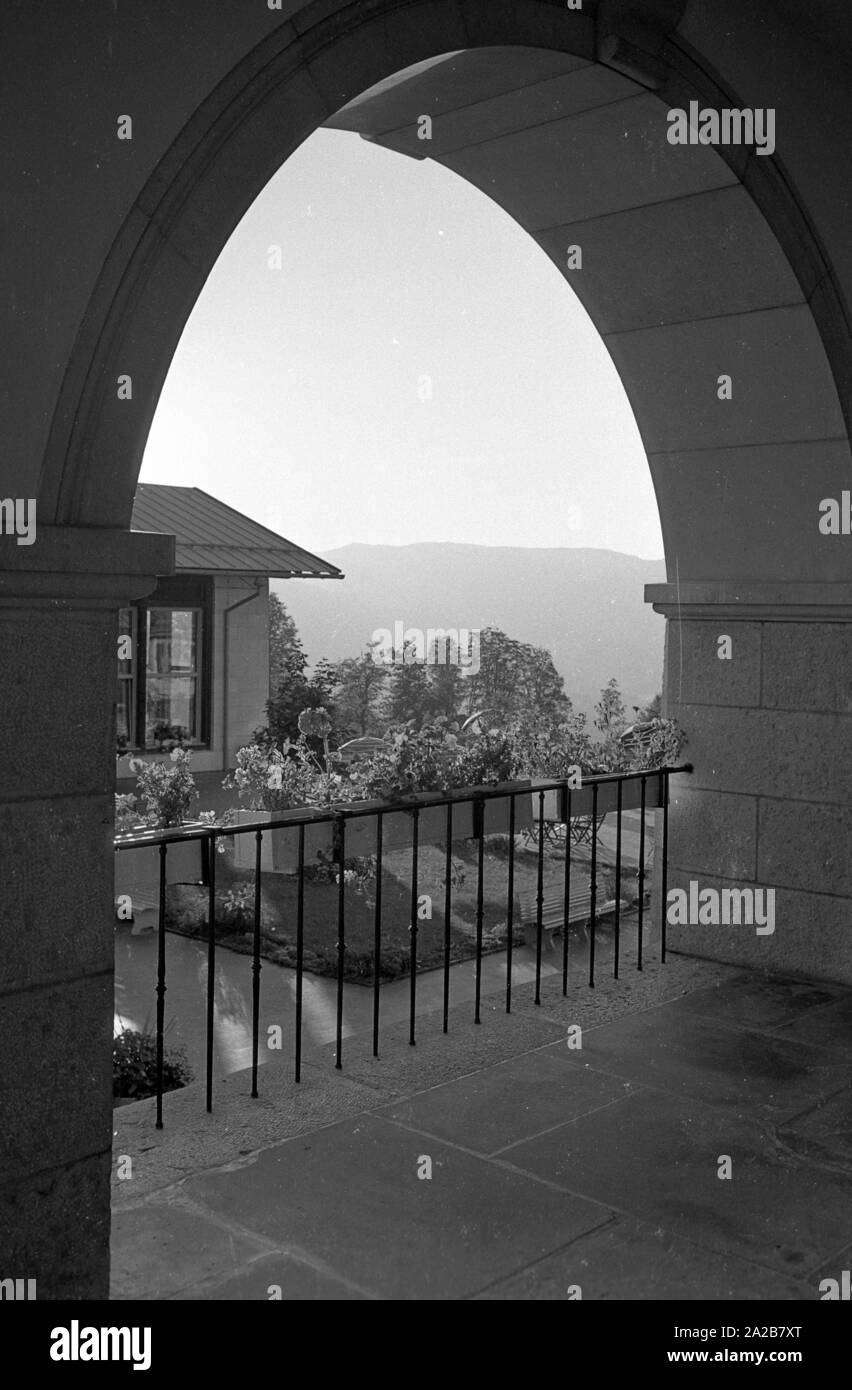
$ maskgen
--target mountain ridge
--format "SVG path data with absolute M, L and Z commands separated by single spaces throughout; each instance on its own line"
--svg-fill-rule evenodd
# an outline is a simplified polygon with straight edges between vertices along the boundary
M 665 621 L 643 602 L 644 584 L 665 581 L 665 562 L 589 547 L 485 546 L 460 542 L 415 542 L 405 545 L 357 542 L 324 552 L 324 557 L 345 573 L 342 581 L 294 584 L 286 580 L 270 581 L 294 619 L 311 666 L 323 656 L 334 661 L 358 655 L 379 629 L 393 630 L 396 622 L 425 631 L 432 629 L 501 627 L 510 637 L 549 649 L 576 709 L 591 713 L 601 687 L 615 675 L 628 708 L 646 703 L 661 687 Z

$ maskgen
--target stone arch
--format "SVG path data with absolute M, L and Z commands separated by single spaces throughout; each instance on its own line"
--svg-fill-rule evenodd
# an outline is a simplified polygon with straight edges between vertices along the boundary
M 673 225 L 698 218 L 706 252 L 712 226 L 737 230 L 724 249 L 741 271 L 725 284 L 682 235 L 677 294 L 664 294 L 670 268 L 654 239 L 654 202 L 568 209 L 548 224 L 529 195 L 512 208 L 511 169 L 470 168 L 520 221 L 556 256 L 578 222 L 594 250 L 582 288 L 623 374 L 655 474 L 673 583 L 650 596 L 669 617 L 668 701 L 689 728 L 693 778 L 674 788 L 669 882 L 777 888 L 777 934 L 757 940 L 737 932 L 685 933 L 685 949 L 813 978 L 851 981 L 848 744 L 852 704 L 852 587 L 845 540 L 815 550 L 808 509 L 849 482 L 851 255 L 847 224 L 851 23 L 835 3 L 743 5 L 741 0 L 588 0 L 579 12 L 556 0 L 284 0 L 280 19 L 265 6 L 185 0 L 180 6 L 104 7 L 95 19 L 58 0 L 47 0 L 5 35 L 14 93 L 5 114 L 20 127 L 4 144 L 18 201 L 9 200 L 10 263 L 25 291 L 11 303 L 5 490 L 38 494 L 39 545 L 7 548 L 0 606 L 4 641 L 3 816 L 9 926 L 3 959 L 9 1095 L 22 1097 L 9 1141 L 0 1217 L 18 1268 L 38 1275 L 40 1297 L 106 1296 L 111 1110 L 113 713 L 116 609 L 168 570 L 168 541 L 127 533 L 138 468 L 159 391 L 185 320 L 227 236 L 270 176 L 302 138 L 390 76 L 443 55 L 502 50 L 563 55 L 574 72 L 611 73 L 637 86 L 623 101 L 664 103 L 751 106 L 784 97 L 787 120 L 780 156 L 759 158 L 747 149 L 700 152 L 710 185 L 668 190 Z M 694 376 L 739 351 L 736 372 L 755 370 L 756 394 L 724 417 L 686 400 L 677 344 L 691 328 Z M 150 122 L 139 163 L 114 158 L 114 100 L 131 85 Z M 648 301 L 623 257 L 630 225 L 663 272 L 647 280 Z M 133 409 L 115 406 L 114 377 L 133 372 Z M 734 667 L 716 661 L 715 638 L 733 631 Z M 590 133 L 614 105 L 603 101 L 583 116 Z M 44 121 L 30 121 L 32 92 L 47 100 Z M 105 63 L 114 35 L 124 44 L 121 62 Z M 760 278 L 750 274 L 755 247 L 766 249 Z M 641 120 L 630 127 L 643 151 Z
M 588 247 L 582 276 L 566 272 L 605 338 L 633 405 L 656 486 L 671 580 L 777 582 L 815 578 L 838 582 L 846 564 L 801 525 L 802 510 L 849 479 L 849 458 L 844 413 L 852 371 L 847 320 L 825 258 L 778 160 L 744 149 L 672 148 L 664 138 L 666 104 L 723 104 L 726 94 L 683 43 L 656 36 L 657 55 L 625 72 L 595 64 L 600 38 L 588 13 L 563 14 L 528 0 L 511 8 L 471 0 L 460 7 L 384 0 L 363 16 L 332 14 L 312 22 L 314 5 L 277 30 L 243 60 L 205 101 L 150 177 L 114 243 L 80 329 L 53 420 L 40 489 L 42 515 L 65 525 L 125 526 L 150 422 L 179 335 L 221 247 L 251 202 L 289 153 L 318 125 L 380 119 L 406 96 L 434 101 L 437 114 L 434 154 L 497 198 L 558 263 L 566 240 L 583 235 Z M 515 127 L 486 139 L 501 102 L 484 77 L 496 53 L 504 68 L 538 53 L 552 56 L 568 119 L 542 111 L 536 132 L 514 114 Z M 140 384 L 132 411 L 110 389 L 120 370 Z M 533 139 L 536 157 L 520 170 L 506 147 Z M 732 401 L 719 404 L 714 381 L 727 368 L 735 379 Z M 417 63 L 427 70 L 412 77 L 388 78 Z

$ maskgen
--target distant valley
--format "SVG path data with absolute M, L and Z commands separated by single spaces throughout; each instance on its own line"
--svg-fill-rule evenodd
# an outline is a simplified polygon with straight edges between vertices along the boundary
M 661 688 L 665 621 L 643 602 L 644 584 L 665 581 L 665 561 L 650 561 L 604 549 L 490 547 L 453 543 L 420 543 L 407 546 L 355 544 L 325 552 L 323 556 L 345 573 L 344 581 L 272 580 L 272 586 L 292 614 L 312 666 L 322 656 L 334 661 L 358 655 L 378 629 L 393 629 L 396 622 L 422 629 L 499 627 L 511 637 L 549 650 L 576 709 L 591 713 L 600 690 L 611 676 L 617 677 L 628 708 L 647 702 Z

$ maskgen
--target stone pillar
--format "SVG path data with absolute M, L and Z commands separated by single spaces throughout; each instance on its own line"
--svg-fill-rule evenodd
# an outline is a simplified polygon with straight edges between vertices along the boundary
M 117 609 L 153 589 L 156 575 L 173 571 L 173 538 L 111 531 L 39 526 L 34 545 L 17 546 L 13 537 L 3 539 L 0 596 L 0 966 L 0 1277 L 36 1278 L 38 1299 L 108 1297 L 112 1118 L 111 1046 L 113 1015 L 113 803 Z
M 692 582 L 680 585 L 648 585 L 645 599 L 668 618 L 663 708 L 683 726 L 689 741 L 683 756 L 695 766 L 692 774 L 672 778 L 669 841 L 669 889 L 689 887 L 775 889 L 775 934 L 758 935 L 752 925 L 690 925 L 668 928 L 669 946 L 680 952 L 798 976 L 852 985 L 852 585 L 829 583 L 737 584 Z M 731 660 L 720 659 L 720 638 L 730 637 Z

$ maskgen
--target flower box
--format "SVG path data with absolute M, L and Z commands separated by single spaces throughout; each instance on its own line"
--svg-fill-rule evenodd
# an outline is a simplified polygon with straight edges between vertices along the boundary
M 114 898 L 129 897 L 133 921 L 139 921 L 142 913 L 147 918 L 158 911 L 160 876 L 160 845 L 156 842 L 118 851 L 115 856 Z M 166 856 L 166 884 L 199 883 L 203 876 L 203 840 L 187 840 L 168 844 Z M 147 824 L 132 828 L 128 835 L 138 839 L 156 834 Z M 172 828 L 173 833 L 201 827 L 204 822 L 194 821 Z
M 346 859 L 372 856 L 377 852 L 378 810 L 382 811 L 382 851 L 411 847 L 413 840 L 413 806 L 418 806 L 418 843 L 445 845 L 447 829 L 447 805 L 434 803 L 442 794 L 428 792 L 413 795 L 403 806 L 380 800 L 349 803 L 349 810 L 356 805 L 362 814 L 345 820 L 344 854 Z M 262 842 L 261 868 L 263 872 L 296 872 L 298 868 L 299 825 L 281 827 L 265 833 Z M 334 847 L 334 824 L 327 822 L 305 823 L 305 866 L 315 864 L 320 853 L 330 857 Z M 510 797 L 502 796 L 485 801 L 484 834 L 509 833 Z M 529 782 L 500 783 L 498 788 L 515 791 L 515 833 L 531 827 L 533 821 L 532 799 L 528 792 Z M 474 834 L 474 814 L 472 801 L 460 801 L 453 804 L 453 840 L 472 838 Z M 233 836 L 235 848 L 234 866 L 253 871 L 255 864 L 255 836 L 253 832 Z M 295 819 L 301 812 L 240 811 L 235 814 L 245 822 Z
M 223 844 L 233 844 L 233 863 L 235 868 L 253 871 L 256 861 L 256 837 L 253 831 L 245 834 L 224 837 Z M 236 823 L 269 822 L 275 813 L 263 810 L 249 810 L 241 809 L 232 812 L 232 820 Z M 261 871 L 266 872 L 273 872 L 273 850 L 274 836 L 277 832 L 266 831 L 263 836 L 261 844 Z

